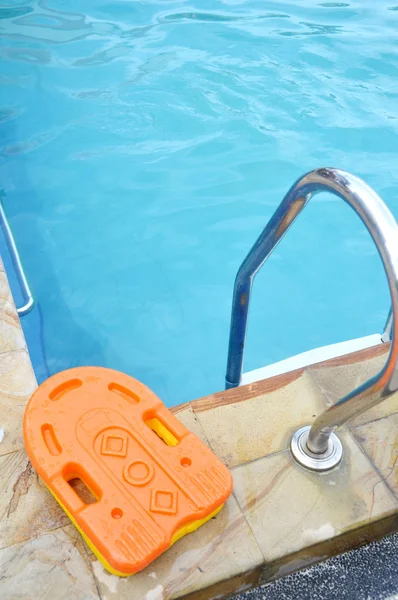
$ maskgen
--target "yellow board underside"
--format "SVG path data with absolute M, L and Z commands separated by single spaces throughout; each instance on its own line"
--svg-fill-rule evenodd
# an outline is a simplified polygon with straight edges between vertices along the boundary
M 46 487 L 67 515 L 84 539 L 90 549 L 108 572 L 119 577 L 127 577 L 135 573 L 123 573 L 114 569 L 78 525 L 73 517 L 54 493 L 47 485 Z M 210 514 L 202 519 L 196 520 L 182 526 L 173 536 L 170 545 L 166 550 L 172 546 L 176 542 L 184 536 L 193 532 L 212 518 L 216 516 L 220 512 L 224 505 L 223 504 Z
M 171 446 L 176 446 L 179 442 L 177 438 L 156 418 L 145 421 L 145 424 L 151 429 L 163 440 L 166 445 Z

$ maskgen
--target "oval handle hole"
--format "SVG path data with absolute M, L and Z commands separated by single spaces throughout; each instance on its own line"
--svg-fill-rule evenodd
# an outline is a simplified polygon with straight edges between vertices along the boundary
M 94 504 L 99 500 L 97 498 L 87 485 L 86 485 L 82 479 L 76 477 L 69 480 L 68 483 L 83 502 L 87 505 Z
M 157 418 L 152 418 L 144 421 L 147 426 L 168 446 L 175 446 L 180 442 L 171 431 Z
M 44 424 L 41 429 L 44 442 L 50 454 L 54 456 L 61 454 L 62 448 L 58 440 L 53 427 L 51 424 Z
M 60 399 L 63 395 L 72 390 L 81 387 L 83 383 L 80 379 L 75 378 L 62 383 L 51 391 L 49 395 L 50 400 L 55 401 Z
M 126 399 L 131 403 L 137 404 L 140 400 L 139 396 L 133 392 L 133 391 L 126 387 L 114 382 L 111 382 L 108 386 L 109 391 L 114 392 L 120 395 Z

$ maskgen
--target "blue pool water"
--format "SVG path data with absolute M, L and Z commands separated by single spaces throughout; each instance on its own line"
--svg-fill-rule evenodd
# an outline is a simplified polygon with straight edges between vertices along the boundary
M 306 0 L 194 0 L 136 0 L 2 0 L 0 7 L 0 184 L 4 205 L 39 306 L 23 322 L 38 377 L 77 365 L 98 364 L 126 371 L 149 385 L 170 406 L 223 388 L 233 279 L 242 259 L 293 181 L 306 171 L 319 166 L 336 166 L 356 173 L 374 187 L 398 218 L 398 9 L 393 0 L 331 2 Z M 256 279 L 244 369 L 256 368 L 312 348 L 381 331 L 388 309 L 388 291 L 377 253 L 359 219 L 339 200 L 322 194 L 308 207 Z M 19 292 L 9 268 L 12 286 L 18 301 Z

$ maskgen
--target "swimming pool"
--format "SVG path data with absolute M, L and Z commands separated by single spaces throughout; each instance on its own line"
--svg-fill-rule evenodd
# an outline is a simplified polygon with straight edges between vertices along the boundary
M 123 370 L 147 384 L 170 406 L 223 388 L 233 281 L 240 262 L 294 180 L 311 168 L 329 164 L 356 173 L 375 189 L 398 218 L 396 157 L 398 148 L 398 49 L 397 45 L 398 7 L 387 1 L 362 0 L 357 2 L 267 1 L 138 2 L 93 0 L 85 3 L 85 14 L 76 0 L 2 2 L 0 26 L 1 33 L 0 184 L 4 205 L 39 306 L 22 321 L 39 379 L 73 365 L 96 364 Z M 307 209 L 257 277 L 252 301 L 245 367 L 246 371 L 313 348 L 381 331 L 388 309 L 388 290 L 377 251 L 357 216 L 335 197 L 320 195 Z M 8 273 L 17 300 L 19 292 L 10 267 Z

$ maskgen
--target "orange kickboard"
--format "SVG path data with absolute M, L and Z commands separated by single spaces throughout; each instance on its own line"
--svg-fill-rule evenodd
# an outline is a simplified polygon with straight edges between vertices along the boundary
M 99 367 L 80 367 L 59 373 L 42 383 L 28 403 L 24 418 L 24 436 L 27 453 L 37 473 L 72 520 L 97 556 L 108 570 L 119 575 L 128 575 L 140 571 L 186 533 L 192 531 L 219 511 L 232 491 L 232 478 L 230 472 L 201 440 L 182 425 L 151 390 L 135 379 L 119 372 Z M 77 479 L 92 498 L 92 504 L 78 490 Z

